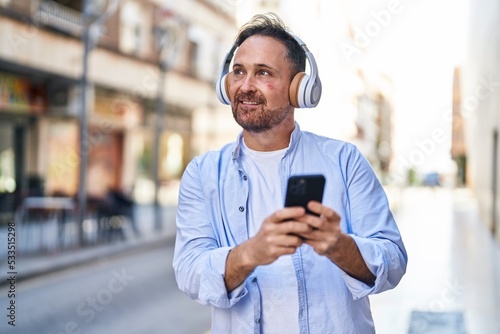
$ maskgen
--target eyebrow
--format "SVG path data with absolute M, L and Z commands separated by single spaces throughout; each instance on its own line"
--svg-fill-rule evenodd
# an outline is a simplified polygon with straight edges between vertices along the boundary
M 277 69 L 273 67 L 263 63 L 257 63 L 253 65 L 256 67 L 262 68 L 266 68 L 271 70 L 275 70 Z M 233 67 L 241 67 L 245 68 L 245 66 L 241 64 L 237 63 L 235 63 L 234 62 Z

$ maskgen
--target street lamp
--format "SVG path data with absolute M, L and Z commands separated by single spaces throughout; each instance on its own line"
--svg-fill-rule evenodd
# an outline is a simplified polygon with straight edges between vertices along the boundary
M 104 22 L 117 10 L 120 0 L 109 0 L 105 9 L 102 13 L 98 13 L 97 8 L 103 5 L 102 0 L 85 0 L 83 16 L 84 18 L 84 27 L 82 39 L 84 47 L 82 61 L 83 59 L 81 82 L 81 99 L 80 122 L 79 126 L 80 134 L 80 145 L 79 149 L 80 155 L 78 201 L 78 211 L 77 209 L 79 242 L 80 246 L 84 244 L 83 233 L 83 223 L 85 219 L 87 199 L 87 176 L 88 148 L 89 142 L 87 141 L 88 135 L 87 111 L 88 97 L 88 57 L 91 50 L 96 46 L 98 41 L 101 36 Z
M 165 125 L 166 104 L 164 100 L 164 96 L 166 76 L 169 67 L 176 52 L 180 25 L 179 19 L 169 10 L 164 8 L 159 10 L 157 17 L 157 23 L 154 30 L 155 38 L 155 44 L 158 55 L 158 62 L 159 76 L 156 107 L 156 121 L 154 134 L 153 159 L 153 164 L 152 168 L 155 187 L 154 206 L 154 211 L 155 219 L 154 226 L 157 231 L 162 230 L 162 221 L 161 208 L 159 198 L 161 180 L 160 182 L 159 168 L 161 136 L 163 132 Z

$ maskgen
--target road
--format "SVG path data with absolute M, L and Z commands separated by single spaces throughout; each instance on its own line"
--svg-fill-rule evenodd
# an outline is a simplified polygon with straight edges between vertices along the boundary
M 3 311 L 0 326 L 0 333 L 47 334 L 92 334 L 113 333 L 140 334 L 173 333 L 200 334 L 208 332 L 210 327 L 210 307 L 200 305 L 191 300 L 177 289 L 172 268 L 173 245 L 152 248 L 112 257 L 103 258 L 98 261 L 20 282 L 16 283 L 16 315 L 15 328 L 8 325 L 5 316 L 8 311 L 7 287 L 3 286 L 0 291 L 0 307 Z
M 441 333 L 464 333 L 456 327 L 466 328 L 468 333 L 500 333 L 498 317 L 500 311 L 500 246 L 481 220 L 473 193 L 466 189 L 424 188 L 411 188 L 401 191 L 390 191 L 391 197 L 396 205 L 395 216 L 409 255 L 408 270 L 401 282 L 395 289 L 371 296 L 372 311 L 378 334 L 405 334 L 413 324 L 427 327 L 448 325 L 448 331 L 433 331 Z M 16 330 L 7 325 L 7 285 L 0 286 L 0 333 L 59 334 L 123 334 L 202 334 L 207 333 L 210 325 L 210 311 L 208 307 L 196 304 L 177 290 L 171 265 L 173 252 L 172 246 L 162 246 L 124 254 L 40 277 L 19 282 L 16 286 Z M 463 315 L 463 322 L 440 321 L 449 314 Z M 426 315 L 413 319 L 413 314 L 422 314 Z M 413 333 L 431 333 L 428 330 Z

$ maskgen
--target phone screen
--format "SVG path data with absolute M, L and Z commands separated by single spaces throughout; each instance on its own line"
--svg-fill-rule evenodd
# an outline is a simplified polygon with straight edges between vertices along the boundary
M 285 198 L 285 207 L 298 206 L 303 206 L 308 214 L 314 214 L 307 209 L 307 203 L 312 200 L 322 202 L 325 183 L 325 177 L 322 175 L 295 175 L 288 178 L 287 190 Z

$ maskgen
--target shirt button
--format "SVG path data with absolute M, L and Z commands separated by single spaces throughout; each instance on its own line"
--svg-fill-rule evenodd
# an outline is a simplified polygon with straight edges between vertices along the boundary
M 254 278 L 253 276 L 252 281 L 254 284 L 257 280 L 257 278 L 255 277 Z
M 245 175 L 244 174 L 243 178 L 245 181 L 249 178 Z
M 239 209 L 240 212 L 243 212 L 245 210 L 243 206 L 240 206 Z
M 258 324 L 260 324 L 261 319 L 259 319 L 261 318 L 257 319 L 254 321 Z

